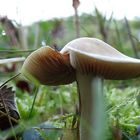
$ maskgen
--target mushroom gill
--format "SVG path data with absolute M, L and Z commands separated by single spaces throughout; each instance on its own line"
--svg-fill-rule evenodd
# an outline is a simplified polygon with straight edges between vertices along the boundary
M 61 51 L 62 54 L 67 52 L 68 53 L 70 54 L 70 62 L 71 64 L 75 69 L 83 74 L 88 74 L 90 73 L 94 75 L 103 77 L 106 79 L 118 80 L 118 79 L 122 80 L 127 79 L 138 77 L 140 74 L 140 60 L 133 58 L 127 56 L 121 53 L 111 46 L 104 42 L 98 39 L 94 38 L 85 38 L 76 39 L 67 44 Z
M 74 81 L 75 79 L 75 71 L 70 64 L 68 58 L 69 60 L 69 54 L 67 53 L 61 54 L 53 49 L 47 46 L 48 47 L 42 47 L 29 55 L 23 65 L 22 70 L 21 70 L 23 74 L 31 80 L 45 85 L 54 85 L 52 86 L 59 85 L 68 84 Z

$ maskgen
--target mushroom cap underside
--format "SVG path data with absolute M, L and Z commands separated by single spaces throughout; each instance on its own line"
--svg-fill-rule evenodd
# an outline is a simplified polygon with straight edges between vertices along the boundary
M 140 76 L 140 60 L 138 59 L 132 58 L 125 55 L 121 53 L 111 46 L 102 41 L 98 39 L 92 38 L 81 38 L 70 42 L 70 43 L 67 44 L 61 52 L 62 53 L 66 53 L 66 52 L 70 54 L 70 62 L 72 66 L 76 69 L 76 71 L 81 73 L 82 74 L 93 74 L 94 76 L 98 76 L 102 77 L 106 79 L 111 79 L 115 80 L 119 79 L 121 80 L 133 78 L 138 77 Z
M 54 85 L 52 86 L 59 85 L 68 84 L 74 81 L 75 81 L 75 71 L 71 65 L 70 66 L 69 55 L 68 53 L 61 54 L 53 49 L 49 47 L 41 47 L 41 48 L 35 51 L 28 56 L 23 65 L 22 68 L 21 72 L 29 79 L 32 81 L 33 81 L 38 84 L 49 85 Z

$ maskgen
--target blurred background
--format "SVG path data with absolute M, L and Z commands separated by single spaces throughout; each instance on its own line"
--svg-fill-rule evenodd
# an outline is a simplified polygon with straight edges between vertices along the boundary
M 110 44 L 115 42 L 116 36 L 119 41 L 119 45 L 115 43 L 114 46 L 118 46 L 121 50 L 121 43 L 124 42 L 124 37 L 121 37 L 125 34 L 126 38 L 134 38 L 127 42 L 125 41 L 128 45 L 132 45 L 132 43 L 135 50 L 134 43 L 138 38 L 138 41 L 140 36 L 139 29 L 139 16 L 140 14 L 138 0 L 129 1 L 123 0 L 114 1 L 112 0 L 83 0 L 79 1 L 73 5 L 73 0 L 62 0 L 58 1 L 50 0 L 35 0 L 37 1 L 29 0 L 14 0 L 10 1 L 6 0 L 1 0 L 0 11 L 1 26 L 0 28 L 1 32 L 0 47 L 5 46 L 19 47 L 25 50 L 30 48 L 31 49 L 35 49 L 40 46 L 47 45 L 45 44 L 56 46 L 60 49 L 69 41 L 73 39 L 78 36 L 90 36 L 102 39 L 106 41 L 108 40 Z M 6 40 L 10 40 L 9 44 L 3 42 Z M 133 34 L 131 34 L 131 27 L 134 28 Z M 130 20 L 130 25 L 127 25 L 127 20 Z M 136 49 L 134 53 L 137 53 Z
M 137 57 L 138 53 L 136 49 L 138 49 L 135 45 L 140 38 L 139 25 L 139 16 L 140 14 L 138 0 L 129 1 L 123 0 L 114 1 L 112 0 L 82 0 L 77 2 L 73 6 L 73 1 L 69 0 L 65 1 L 65 0 L 56 1 L 52 0 L 35 0 L 37 1 L 29 0 L 14 0 L 10 1 L 6 0 L 1 0 L 0 11 L 0 19 L 1 23 L 0 30 L 1 34 L 0 39 L 0 48 L 13 47 L 11 48 L 18 47 L 24 50 L 35 49 L 39 47 L 47 44 L 60 49 L 69 41 L 76 37 L 85 36 L 89 36 L 99 38 L 104 40 L 114 46 L 123 51 L 122 43 L 127 43 L 123 46 L 129 46 L 125 48 L 128 49 L 128 55 L 130 52 L 129 48 L 134 50 L 133 55 Z M 128 24 L 128 19 L 130 21 Z

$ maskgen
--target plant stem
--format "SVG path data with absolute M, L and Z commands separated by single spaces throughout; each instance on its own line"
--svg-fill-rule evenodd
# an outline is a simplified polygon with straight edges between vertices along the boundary
M 131 37 L 132 34 L 131 29 L 128 22 L 127 18 L 125 16 L 124 21 L 125 19 L 125 25 L 128 32 L 128 36 L 130 40 L 132 48 L 134 52 L 135 57 L 138 58 L 139 58 L 138 52 L 134 41 L 132 35 Z
M 80 95 L 81 110 L 80 127 L 80 140 L 97 140 L 104 139 L 104 135 L 103 134 L 105 126 L 105 111 L 103 95 L 103 82 L 102 78 L 98 77 L 93 77 L 93 75 L 84 75 L 77 73 L 77 81 L 79 89 Z
M 31 117 L 32 113 L 35 103 L 38 91 L 38 86 L 36 86 L 35 89 L 35 93 L 33 101 L 29 114 L 29 119 Z
M 80 24 L 79 20 L 78 11 L 79 10 L 75 9 L 75 22 L 76 34 L 76 38 L 79 38 L 80 36 Z
M 29 53 L 35 51 L 37 49 L 31 49 L 27 50 L 0 50 L 0 53 Z
M 19 73 L 15 75 L 10 78 L 1 85 L 0 84 L 0 88 L 1 88 L 7 84 L 7 83 L 20 75 L 22 73 Z

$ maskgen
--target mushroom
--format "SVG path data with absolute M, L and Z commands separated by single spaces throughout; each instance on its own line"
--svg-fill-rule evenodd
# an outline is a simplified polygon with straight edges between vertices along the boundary
M 80 134 L 81 140 L 93 140 L 93 137 L 96 137 L 94 132 L 96 128 L 94 127 L 96 123 L 97 118 L 96 117 L 100 115 L 98 111 L 96 110 L 97 106 L 94 106 L 98 104 L 98 108 L 103 107 L 103 103 L 102 105 L 103 99 L 102 95 L 103 87 L 103 79 L 118 80 L 123 80 L 133 78 L 140 76 L 140 60 L 132 58 L 129 57 L 121 53 L 111 46 L 104 42 L 98 39 L 94 38 L 85 38 L 87 37 L 83 38 L 76 39 L 67 44 L 61 51 L 62 55 L 64 53 L 69 53 L 70 57 L 70 63 L 76 71 L 76 79 L 78 86 L 80 94 L 81 115 L 80 128 Z M 101 123 L 103 120 L 99 120 L 102 121 L 98 123 Z M 100 117 L 103 119 L 102 116 Z M 100 98 L 102 99 L 97 99 Z
M 75 81 L 75 71 L 71 65 L 70 66 L 69 55 L 70 54 L 66 53 L 62 54 L 48 46 L 44 47 L 42 47 L 32 53 L 27 58 L 22 67 L 21 73 L 22 73 L 27 77 L 33 81 L 34 81 L 35 84 L 52 85 L 52 86 L 68 84 L 74 81 Z
M 96 140 L 97 139 L 94 132 L 95 128 L 94 127 L 96 123 L 97 115 L 98 111 L 96 108 L 95 103 L 99 105 L 99 107 L 103 106 L 102 102 L 103 80 L 104 79 L 118 80 L 122 80 L 134 78 L 140 76 L 140 60 L 126 56 L 115 49 L 115 48 L 98 39 L 94 38 L 83 37 L 85 38 L 79 38 L 72 41 L 67 44 L 60 52 L 56 52 L 56 51 L 48 47 L 42 48 L 32 53 L 27 59 L 24 63 L 22 69 L 22 73 L 29 78 L 34 79 L 39 83 L 51 85 L 67 84 L 76 81 L 78 85 L 79 96 L 80 102 L 80 140 L 93 140 L 93 136 Z

